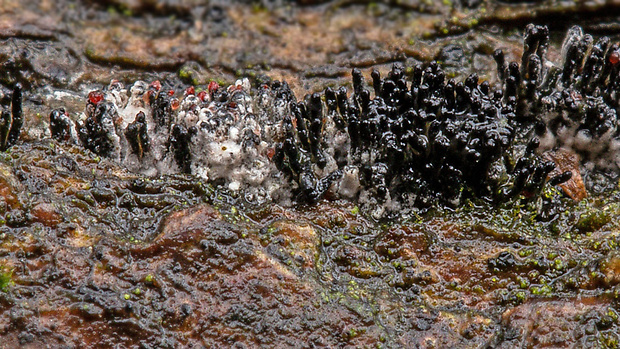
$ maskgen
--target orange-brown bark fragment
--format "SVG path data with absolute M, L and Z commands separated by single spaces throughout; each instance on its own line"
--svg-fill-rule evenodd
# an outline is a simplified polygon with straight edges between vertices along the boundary
M 543 156 L 545 159 L 555 162 L 556 168 L 549 174 L 548 178 L 551 178 L 567 171 L 571 171 L 572 177 L 567 181 L 559 185 L 563 189 L 564 193 L 576 201 L 580 201 L 586 197 L 587 197 L 587 192 L 579 170 L 579 156 L 570 150 L 562 148 L 555 151 L 544 152 Z
M 47 203 L 40 203 L 31 209 L 30 213 L 33 217 L 33 220 L 41 223 L 47 226 L 53 227 L 57 225 L 62 222 L 62 218 L 59 214 L 53 204 Z

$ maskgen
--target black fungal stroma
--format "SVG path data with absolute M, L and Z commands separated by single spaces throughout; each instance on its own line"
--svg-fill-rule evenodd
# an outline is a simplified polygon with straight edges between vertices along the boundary
M 0 106 L 0 150 L 4 151 L 17 142 L 23 123 L 22 98 L 22 87 L 19 83 L 14 86 L 10 101 L 10 106 Z
M 410 83 L 402 66 L 396 64 L 386 78 L 382 79 L 377 71 L 372 72 L 375 98 L 371 98 L 360 71 L 353 69 L 354 95 L 348 99 L 345 91 L 325 90 L 327 114 L 350 139 L 350 152 L 335 160 L 340 164 L 354 165 L 360 169 L 360 182 L 379 199 L 413 197 L 418 206 L 427 204 L 430 197 L 445 202 L 456 202 L 463 196 L 485 198 L 494 202 L 503 202 L 522 194 L 529 198 L 539 193 L 555 166 L 534 153 L 544 139 L 545 150 L 562 146 L 570 147 L 587 159 L 603 159 L 600 163 L 617 169 L 616 152 L 619 133 L 617 117 L 618 99 L 618 44 L 611 45 L 609 38 L 603 37 L 595 43 L 590 35 L 583 35 L 579 27 L 572 27 L 562 47 L 563 62 L 559 65 L 547 65 L 545 56 L 549 38 L 548 29 L 542 26 L 529 25 L 526 30 L 522 62 L 506 64 L 502 50 L 494 52 L 501 85 L 494 89 L 486 81 L 481 83 L 474 73 L 462 82 L 445 81 L 445 75 L 437 63 L 415 66 Z M 278 148 L 278 167 L 298 183 L 303 193 L 309 191 L 303 172 L 323 167 L 326 142 L 322 141 L 319 96 L 313 95 L 308 102 L 293 105 L 292 111 L 297 127 L 289 127 L 287 138 Z M 570 172 L 565 172 L 547 181 L 553 186 L 570 179 Z M 304 195 L 306 199 L 313 200 L 317 197 Z
M 463 81 L 448 80 L 437 62 L 415 66 L 410 74 L 398 63 L 383 79 L 377 71 L 372 72 L 372 93 L 358 69 L 352 70 L 354 92 L 350 97 L 345 88 L 307 96 L 304 101 L 298 101 L 286 83 L 275 81 L 251 95 L 238 84 L 224 90 L 215 85 L 199 96 L 187 92 L 179 115 L 179 100 L 159 86 L 141 87 L 147 109 L 128 119 L 125 129 L 119 126 L 118 106 L 98 95 L 90 96 L 84 121 L 76 127 L 80 143 L 95 153 L 122 160 L 133 153 L 141 162 L 155 148 L 153 141 L 159 133 L 168 140 L 158 144 L 166 150 L 154 162 L 169 160 L 181 173 L 210 173 L 209 160 L 214 154 L 206 153 L 201 141 L 218 139 L 234 140 L 241 150 L 230 154 L 230 166 L 242 163 L 238 154 L 246 154 L 247 174 L 252 170 L 251 159 L 267 159 L 263 178 L 272 178 L 281 186 L 280 176 L 288 179 L 290 196 L 298 202 L 315 202 L 326 195 L 379 204 L 389 204 L 396 209 L 403 206 L 426 207 L 433 203 L 456 205 L 464 198 L 477 198 L 496 203 L 537 196 L 546 184 L 555 185 L 571 179 L 570 171 L 548 178 L 555 165 L 540 156 L 541 151 L 565 147 L 579 154 L 591 167 L 617 171 L 619 166 L 620 132 L 617 121 L 620 56 L 618 45 L 603 37 L 595 41 L 578 27 L 571 28 L 562 46 L 561 62 L 547 62 L 548 28 L 528 24 L 524 39 L 524 52 L 520 63 L 507 63 L 501 50 L 494 52 L 500 85 L 494 86 L 472 74 Z M 64 112 L 56 110 L 51 115 L 52 136 L 59 140 L 67 140 L 72 125 L 63 120 Z M 234 181 L 227 174 L 209 175 L 210 180 Z M 225 152 L 224 140 L 216 145 Z M 263 100 L 271 101 L 259 107 Z

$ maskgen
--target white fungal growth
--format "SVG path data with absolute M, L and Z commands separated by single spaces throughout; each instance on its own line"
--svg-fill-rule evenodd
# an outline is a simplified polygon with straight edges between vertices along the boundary
M 277 198 L 284 203 L 290 202 L 290 185 L 270 160 L 274 152 L 274 140 L 281 137 L 281 115 L 274 117 L 273 112 L 284 114 L 289 107 L 281 100 L 277 100 L 266 90 L 253 100 L 250 96 L 250 84 L 248 79 L 240 79 L 226 90 L 228 96 L 225 102 L 214 101 L 212 94 L 188 94 L 171 108 L 172 119 L 169 127 L 161 126 L 155 121 L 151 94 L 166 92 L 155 90 L 145 82 L 137 81 L 128 89 L 115 80 L 105 90 L 103 100 L 113 105 L 114 111 L 101 117 L 101 126 L 113 145 L 109 157 L 131 171 L 152 177 L 182 172 L 171 144 L 171 126 L 176 124 L 195 131 L 188 144 L 191 162 L 190 169 L 192 174 L 209 181 L 224 184 L 227 189 L 233 192 L 243 192 L 247 201 L 259 203 Z M 139 113 L 144 113 L 147 127 L 148 141 L 148 151 L 139 154 L 132 150 L 125 131 Z M 79 117 L 78 123 L 84 124 L 88 116 L 85 111 Z M 72 127 L 73 142 L 77 142 L 78 137 Z M 258 104 L 259 113 L 255 113 L 254 103 Z

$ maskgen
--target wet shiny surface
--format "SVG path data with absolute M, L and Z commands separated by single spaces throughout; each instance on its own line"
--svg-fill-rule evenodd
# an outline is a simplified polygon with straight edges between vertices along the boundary
M 298 95 L 348 83 L 351 67 L 377 68 L 384 74 L 395 61 L 411 63 L 440 59 L 449 76 L 461 77 L 475 70 L 482 79 L 496 79 L 492 51 L 502 47 L 510 61 L 522 54 L 521 33 L 526 22 L 553 23 L 550 55 L 559 55 L 558 43 L 568 26 L 581 23 L 587 33 L 617 35 L 618 4 L 610 2 L 508 1 L 430 2 L 407 1 L 398 3 L 336 2 L 300 4 L 258 3 L 252 6 L 235 2 L 205 6 L 192 2 L 103 1 L 25 2 L 8 0 L 0 3 L 0 81 L 5 97 L 17 80 L 25 84 L 25 128 L 19 144 L 0 156 L 0 348 L 29 347 L 261 347 L 483 347 L 617 347 L 620 258 L 618 251 L 619 195 L 616 184 L 603 183 L 578 204 L 554 189 L 544 193 L 554 205 L 540 208 L 536 201 L 524 206 L 494 207 L 465 203 L 454 211 L 436 209 L 425 214 L 376 221 L 351 203 L 322 201 L 314 205 L 284 208 L 276 205 L 250 206 L 191 177 L 176 176 L 153 179 L 139 177 L 83 150 L 44 139 L 41 131 L 52 108 L 64 105 L 73 116 L 82 111 L 87 93 L 117 79 L 127 82 L 140 78 L 164 81 L 170 87 L 207 84 L 211 80 L 231 83 L 237 77 L 286 79 Z
M 77 347 L 83 345 L 141 347 L 216 346 L 290 346 L 323 345 L 339 347 L 381 346 L 396 347 L 418 344 L 427 347 L 494 345 L 498 347 L 616 343 L 618 282 L 617 192 L 606 198 L 588 198 L 577 204 L 570 199 L 558 199 L 558 207 L 568 209 L 552 222 L 538 221 L 531 208 L 464 207 L 454 212 L 431 212 L 422 217 L 382 222 L 369 221 L 352 203 L 322 202 L 316 205 L 285 208 L 277 206 L 245 207 L 239 199 L 225 196 L 187 177 L 172 177 L 157 181 L 137 178 L 107 163 L 48 140 L 37 145 L 15 145 L 2 159 L 2 228 L 0 244 L 1 286 L 0 331 L 6 348 L 17 345 Z

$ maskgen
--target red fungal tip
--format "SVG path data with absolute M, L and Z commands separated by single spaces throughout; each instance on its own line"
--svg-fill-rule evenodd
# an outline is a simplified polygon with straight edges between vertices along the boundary
M 104 99 L 104 94 L 100 91 L 91 91 L 88 96 L 89 100 L 92 104 L 97 105 Z
M 185 91 L 185 95 L 195 95 L 195 90 L 194 86 L 192 86 L 188 87 Z
M 161 88 L 161 84 L 159 80 L 155 80 L 157 81 L 152 82 L 150 86 L 151 87 L 155 89 L 157 91 L 159 91 Z
M 207 93 L 206 91 L 203 91 L 199 92 L 197 97 L 203 102 L 205 102 L 207 99 Z
M 210 94 L 212 94 L 219 89 L 219 84 L 217 82 L 213 81 L 211 81 L 208 86 L 208 90 Z
M 616 51 L 615 51 L 610 55 L 609 60 L 612 65 L 615 65 L 619 63 L 620 61 L 620 52 Z
M 177 98 L 173 98 L 170 102 L 170 103 L 172 110 L 176 110 L 180 107 L 180 103 L 178 99 Z

